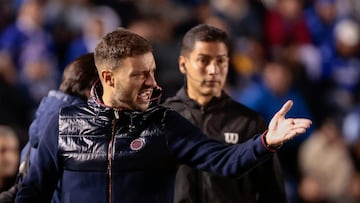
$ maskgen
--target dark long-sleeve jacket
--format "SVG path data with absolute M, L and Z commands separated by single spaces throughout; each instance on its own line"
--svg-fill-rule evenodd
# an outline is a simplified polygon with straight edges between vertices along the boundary
M 57 121 L 54 123 L 49 123 L 52 119 L 50 118 L 54 117 L 58 118 L 59 112 L 62 107 L 78 104 L 86 103 L 86 101 L 78 97 L 67 94 L 59 90 L 51 90 L 46 97 L 42 99 L 37 110 L 36 111 L 35 118 L 32 122 L 29 128 L 29 140 L 27 144 L 32 148 L 31 157 L 30 163 L 34 160 L 34 155 L 35 155 L 41 138 L 43 137 L 45 128 L 43 127 L 49 125 L 56 126 Z M 25 156 L 26 156 L 27 148 L 24 148 L 22 151 L 21 160 L 24 160 Z M 56 137 L 58 135 L 52 135 Z
M 43 134 L 50 133 L 46 131 L 45 132 L 46 126 L 56 127 L 57 125 L 59 114 L 60 109 L 67 106 L 78 104 L 86 104 L 86 100 L 84 100 L 79 97 L 67 94 L 59 90 L 51 90 L 46 97 L 43 98 L 36 112 L 36 116 L 29 128 L 29 141 L 25 147 L 22 151 L 21 159 L 23 162 L 29 149 L 27 148 L 31 147 L 29 164 L 31 165 L 34 161 L 36 157 L 38 147 L 40 140 L 45 135 Z M 51 203 L 59 203 L 60 199 L 58 191 L 56 191 L 52 199 Z M 55 138 L 59 137 L 57 133 L 54 133 L 48 136 L 52 136 Z
M 286 202 L 284 188 L 278 159 L 275 154 L 272 158 L 264 162 L 245 175 L 238 179 L 216 176 L 209 173 L 196 170 L 184 165 L 179 166 L 176 178 L 175 191 L 175 203 L 183 203 L 188 202 L 205 203 L 209 202 L 214 203 L 241 202 L 251 203 L 254 202 Z M 188 97 L 186 93 L 186 89 L 182 88 L 175 96 L 167 99 L 163 105 L 171 107 L 182 115 L 195 125 L 202 129 L 202 131 L 212 139 L 217 140 L 230 145 L 241 143 L 251 138 L 256 134 L 262 132 L 267 128 L 260 114 L 233 100 L 224 91 L 219 98 L 213 98 L 206 106 L 201 106 L 196 102 Z
M 123 109 L 110 108 L 100 102 L 101 84 L 97 83 L 93 89 L 87 105 L 79 105 L 63 108 L 60 114 L 58 127 L 48 128 L 49 131 L 58 131 L 60 138 L 46 137 L 41 139 L 37 158 L 30 168 L 29 175 L 25 178 L 17 196 L 16 202 L 48 202 L 56 185 L 57 181 L 61 179 L 61 193 L 62 202 L 86 203 L 90 202 L 103 203 L 107 202 L 126 203 L 134 202 L 161 203 L 172 203 L 176 168 L 177 164 L 187 164 L 192 167 L 219 175 L 230 176 L 237 176 L 247 171 L 273 154 L 263 145 L 263 136 L 259 135 L 240 145 L 227 146 L 217 141 L 209 139 L 197 128 L 175 111 L 158 105 L 154 105 L 144 112 L 140 112 Z

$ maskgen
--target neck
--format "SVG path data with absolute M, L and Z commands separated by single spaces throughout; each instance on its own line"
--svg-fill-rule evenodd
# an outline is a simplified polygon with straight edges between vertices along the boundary
M 200 106 L 204 106 L 210 102 L 210 101 L 213 97 L 213 95 L 209 96 L 200 95 L 192 94 L 191 92 L 187 91 L 188 97 L 193 100 L 197 102 Z
M 102 102 L 107 106 L 113 106 L 114 105 L 111 99 L 110 95 L 106 94 L 104 93 L 106 92 L 104 92 L 101 99 L 102 99 Z

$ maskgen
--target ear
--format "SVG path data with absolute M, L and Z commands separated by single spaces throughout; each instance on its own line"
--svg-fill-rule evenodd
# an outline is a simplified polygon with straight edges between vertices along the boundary
M 114 87 L 114 81 L 113 72 L 108 70 L 105 70 L 101 71 L 101 77 L 103 81 L 103 83 L 111 87 Z
M 186 74 L 186 58 L 183 56 L 179 56 L 178 60 L 179 68 L 179 69 L 182 74 Z

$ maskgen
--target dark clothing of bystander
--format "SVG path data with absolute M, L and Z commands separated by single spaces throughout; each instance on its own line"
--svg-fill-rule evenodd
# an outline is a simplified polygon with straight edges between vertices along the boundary
M 275 153 L 273 158 L 263 162 L 251 171 L 238 179 L 218 176 L 191 168 L 185 165 L 180 165 L 176 176 L 175 189 L 175 203 L 186 202 L 191 202 L 204 203 L 209 202 L 213 203 L 236 202 L 245 202 L 249 203 L 254 202 L 286 202 L 285 191 L 278 158 Z M 230 145 L 241 143 L 249 139 L 254 135 L 266 131 L 266 126 L 260 114 L 233 100 L 223 91 L 219 98 L 213 97 L 207 105 L 201 106 L 195 101 L 189 98 L 184 87 L 177 92 L 176 96 L 169 98 L 165 101 L 164 105 L 172 108 L 186 118 L 192 123 L 202 129 L 203 132 L 211 138 Z

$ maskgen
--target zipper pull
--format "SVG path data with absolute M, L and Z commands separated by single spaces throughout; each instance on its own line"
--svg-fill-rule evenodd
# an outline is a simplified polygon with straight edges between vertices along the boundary
M 118 120 L 119 118 L 119 110 L 115 109 L 114 111 L 115 119 Z

